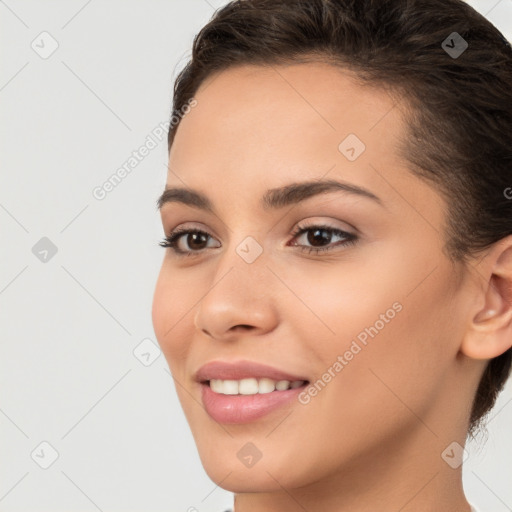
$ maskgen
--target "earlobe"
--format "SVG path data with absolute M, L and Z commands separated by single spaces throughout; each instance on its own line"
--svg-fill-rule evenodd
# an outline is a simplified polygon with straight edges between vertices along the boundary
M 484 297 L 484 303 L 474 315 L 470 322 L 460 350 L 467 356 L 476 359 L 491 359 L 499 356 L 512 346 L 512 237 L 508 237 L 499 243 L 491 250 L 478 270 L 479 280 L 484 276 L 489 276 L 487 283 L 482 290 Z

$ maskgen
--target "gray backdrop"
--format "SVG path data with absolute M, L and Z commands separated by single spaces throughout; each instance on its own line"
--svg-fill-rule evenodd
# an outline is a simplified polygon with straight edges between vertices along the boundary
M 164 250 L 157 245 L 163 235 L 154 202 L 165 185 L 167 160 L 164 124 L 170 112 L 172 81 L 188 56 L 193 36 L 225 0 L 164 1 L 80 0 L 65 1 L 0 0 L 2 66 L 0 70 L 1 167 L 0 200 L 0 314 L 2 335 L 0 365 L 0 512 L 118 511 L 219 511 L 232 504 L 232 495 L 213 484 L 203 471 L 164 359 L 157 346 L 151 322 L 151 298 Z M 512 387 L 509 383 L 494 410 L 487 441 L 469 445 L 464 474 L 465 494 L 485 512 L 512 511 L 510 471 L 512 456 Z M 470 2 L 512 40 L 512 0 L 483 0 Z M 128 171 L 111 191 L 101 187 L 123 164 Z M 147 147 L 146 156 L 134 164 L 132 152 Z

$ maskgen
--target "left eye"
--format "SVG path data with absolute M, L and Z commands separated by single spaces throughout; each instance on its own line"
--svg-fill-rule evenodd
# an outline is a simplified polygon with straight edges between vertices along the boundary
M 293 246 L 300 246 L 302 251 L 313 252 L 317 253 L 330 250 L 339 246 L 346 246 L 357 243 L 358 237 L 355 235 L 332 227 L 316 225 L 315 226 L 299 227 L 292 234 L 295 240 L 305 234 L 309 234 L 304 240 L 311 245 L 304 245 L 296 243 L 290 244 Z M 170 248 L 176 255 L 192 255 L 197 254 L 205 249 L 209 239 L 213 239 L 209 234 L 204 231 L 192 228 L 193 229 L 178 229 L 172 232 L 161 241 L 159 245 L 165 248 Z M 332 237 L 339 237 L 343 240 L 333 245 Z M 182 248 L 181 239 L 183 239 L 188 247 Z
M 305 238 L 307 243 L 311 244 L 310 246 L 293 243 L 292 245 L 299 245 L 302 251 L 306 251 L 309 253 L 317 253 L 332 250 L 336 247 L 341 246 L 347 246 L 356 243 L 358 239 L 356 235 L 334 228 L 327 226 L 308 226 L 304 227 L 299 227 L 293 234 L 294 238 L 299 238 L 303 235 L 308 234 Z M 333 235 L 342 239 L 342 241 L 332 246 L 332 241 Z

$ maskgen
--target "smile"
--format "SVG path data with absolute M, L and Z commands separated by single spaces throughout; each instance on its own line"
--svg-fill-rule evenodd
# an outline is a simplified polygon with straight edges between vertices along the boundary
M 267 378 L 247 378 L 239 380 L 229 380 L 213 379 L 208 382 L 211 390 L 216 393 L 227 395 L 250 395 L 270 393 L 276 391 L 285 391 L 289 389 L 295 389 L 304 385 L 305 381 L 299 380 L 295 381 L 281 380 L 277 381 Z
M 200 387 L 202 404 L 209 416 L 219 423 L 246 423 L 254 421 L 290 403 L 297 404 L 297 397 L 310 382 L 304 375 L 295 374 L 253 361 L 222 361 L 216 360 L 203 365 L 194 375 L 194 379 Z

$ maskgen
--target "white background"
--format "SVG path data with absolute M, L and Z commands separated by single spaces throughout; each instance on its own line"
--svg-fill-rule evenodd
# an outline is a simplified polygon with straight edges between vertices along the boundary
M 194 35 L 224 1 L 188 0 L 121 1 L 79 0 L 65 1 L 0 0 L 1 39 L 0 100 L 1 181 L 0 186 L 0 318 L 2 331 L 0 365 L 0 512 L 119 511 L 205 511 L 219 512 L 232 505 L 232 495 L 210 481 L 203 470 L 176 395 L 163 355 L 146 367 L 132 353 L 145 338 L 155 341 L 151 320 L 152 295 L 164 250 L 157 245 L 163 235 L 155 204 L 166 180 L 167 146 L 165 138 L 101 201 L 94 198 L 91 190 L 105 182 L 170 114 L 173 79 L 188 57 Z M 512 385 L 508 384 L 492 414 L 488 440 L 466 446 L 471 454 L 464 467 L 464 485 L 468 498 L 486 512 L 512 511 L 511 462 L 512 458 Z M 512 41 L 512 0 L 483 0 L 470 2 Z M 43 236 L 49 238 L 59 251 L 44 264 L 31 251 Z M 32 40 L 49 50 L 52 41 L 37 37 L 46 30 L 60 46 L 45 60 L 31 48 Z M 59 455 L 47 470 L 38 465 L 50 462 L 51 449 L 39 444 L 46 440 Z

